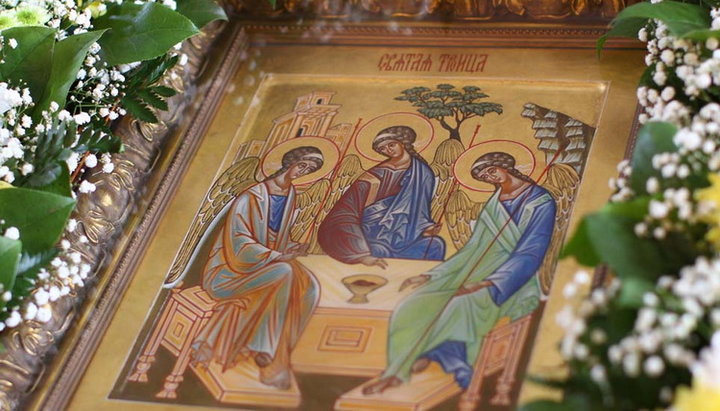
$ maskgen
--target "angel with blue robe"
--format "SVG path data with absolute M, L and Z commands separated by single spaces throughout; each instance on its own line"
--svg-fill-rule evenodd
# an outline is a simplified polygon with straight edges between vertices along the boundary
M 380 131 L 373 140 L 372 149 L 388 159 L 360 175 L 334 205 L 319 227 L 318 240 L 323 251 L 335 259 L 345 263 L 386 267 L 385 258 L 421 259 L 443 261 L 445 253 L 445 244 L 443 239 L 437 235 L 441 227 L 432 220 L 431 209 L 435 186 L 435 175 L 424 159 L 415 151 L 413 144 L 416 139 L 416 132 L 408 126 L 393 126 Z
M 550 192 L 516 169 L 514 157 L 506 153 L 494 152 L 480 156 L 472 166 L 472 178 L 495 185 L 496 190 L 479 213 L 471 236 L 463 247 L 449 259 L 424 274 L 407 279 L 400 289 L 410 286 L 419 288 L 402 301 L 391 316 L 388 338 L 388 361 L 386 370 L 378 380 L 365 386 L 363 391 L 366 395 L 375 394 L 408 381 L 412 373 L 422 372 L 432 361 L 438 362 L 447 373 L 452 373 L 460 387 L 467 388 L 473 373 L 472 367 L 485 337 L 502 316 L 515 320 L 534 311 L 540 302 L 541 291 L 537 275 L 553 237 L 556 215 L 556 202 Z

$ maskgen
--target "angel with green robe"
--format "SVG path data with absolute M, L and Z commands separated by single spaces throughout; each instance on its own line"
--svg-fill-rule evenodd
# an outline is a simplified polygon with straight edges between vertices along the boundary
M 573 184 L 564 192 L 552 193 L 515 168 L 515 159 L 509 154 L 502 152 L 491 152 L 479 157 L 472 166 L 471 173 L 474 179 L 494 185 L 497 189 L 475 217 L 465 216 L 465 220 L 477 219 L 472 234 L 455 255 L 424 274 L 407 279 L 400 289 L 410 286 L 419 288 L 397 306 L 391 317 L 388 338 L 388 366 L 379 380 L 366 386 L 362 391 L 367 395 L 380 393 L 386 389 L 409 381 L 411 374 L 423 371 L 433 361 L 438 362 L 447 373 L 452 373 L 460 387 L 467 388 L 472 377 L 474 364 L 484 339 L 501 317 L 509 317 L 513 321 L 534 311 L 538 306 L 542 295 L 541 284 L 548 275 L 539 272 L 550 246 L 553 255 L 558 247 L 556 217 L 556 198 L 558 193 L 568 199 L 567 192 L 575 193 L 577 174 L 569 165 L 557 164 L 550 174 L 563 173 L 570 176 Z

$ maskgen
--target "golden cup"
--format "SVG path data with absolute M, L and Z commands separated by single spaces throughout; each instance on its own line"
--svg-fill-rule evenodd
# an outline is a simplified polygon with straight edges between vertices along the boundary
M 387 284 L 388 280 L 382 276 L 370 274 L 358 274 L 346 277 L 342 279 L 342 282 L 353 295 L 348 301 L 350 303 L 357 304 L 368 303 L 369 301 L 367 295 L 373 291 Z

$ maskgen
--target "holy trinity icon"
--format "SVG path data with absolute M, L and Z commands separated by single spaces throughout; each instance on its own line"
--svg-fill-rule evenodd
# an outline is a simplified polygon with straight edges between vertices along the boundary
M 349 105 L 332 102 L 343 94 L 312 89 L 296 98 L 292 109 L 273 118 L 266 138 L 244 140 L 228 168 L 221 173 L 209 190 L 170 269 L 158 303 L 111 396 L 116 398 L 189 404 L 351 409 L 425 409 L 448 403 L 470 410 L 482 402 L 508 407 L 513 403 L 546 297 L 595 129 L 566 113 L 528 102 L 515 106 L 484 101 L 490 96 L 478 86 L 441 84 L 433 88 L 417 86 L 395 91 L 394 111 L 378 112 L 369 121 L 335 122 Z M 502 134 L 481 137 L 480 127 L 511 115 L 519 114 L 507 122 L 524 133 L 517 138 Z M 325 388 L 324 400 L 313 398 Z

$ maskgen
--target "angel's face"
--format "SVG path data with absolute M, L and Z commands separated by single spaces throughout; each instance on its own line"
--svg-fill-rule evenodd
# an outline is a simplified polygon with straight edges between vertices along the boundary
M 316 163 L 312 161 L 301 160 L 293 164 L 292 164 L 288 170 L 287 174 L 291 180 L 294 180 L 311 173 L 317 170 L 317 165 Z
M 479 172 L 473 174 L 474 178 L 480 181 L 495 185 L 499 185 L 506 181 L 509 177 L 508 173 L 505 169 L 498 167 L 491 166 L 485 168 Z
M 395 140 L 390 139 L 380 143 L 377 148 L 378 152 L 388 157 L 393 158 L 398 158 L 402 157 L 405 153 L 405 149 L 403 145 L 399 142 Z

